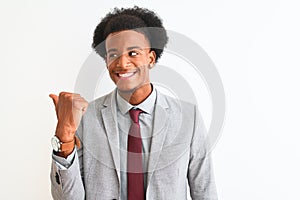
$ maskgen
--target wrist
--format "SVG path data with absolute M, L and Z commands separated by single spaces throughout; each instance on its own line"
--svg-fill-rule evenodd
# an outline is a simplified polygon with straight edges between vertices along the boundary
M 68 142 L 64 142 L 60 140 L 60 138 L 55 135 L 55 136 L 52 137 L 51 142 L 53 149 L 56 155 L 64 157 L 68 156 L 74 149 L 75 145 L 79 147 L 77 148 L 80 148 L 80 142 L 79 138 L 76 137 L 78 136 L 73 135 L 73 139 L 72 140 Z
M 59 138 L 61 142 L 67 143 L 72 141 L 74 140 L 74 136 L 75 136 L 76 129 L 70 126 L 64 125 L 60 125 L 62 124 L 58 123 L 56 129 L 55 135 Z

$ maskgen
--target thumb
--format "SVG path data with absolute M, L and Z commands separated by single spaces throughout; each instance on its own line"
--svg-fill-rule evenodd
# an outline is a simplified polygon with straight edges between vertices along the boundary
M 53 102 L 55 106 L 56 109 L 58 102 L 58 96 L 54 94 L 50 94 L 49 97 L 52 98 Z

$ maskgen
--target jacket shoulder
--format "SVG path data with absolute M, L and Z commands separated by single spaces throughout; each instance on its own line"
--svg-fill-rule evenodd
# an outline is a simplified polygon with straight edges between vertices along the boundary
M 98 108 L 103 106 L 106 102 L 110 102 L 115 92 L 113 91 L 111 91 L 111 92 L 95 99 L 89 102 L 89 106 L 94 106 L 98 107 Z
M 158 92 L 158 95 L 159 101 L 165 101 L 166 106 L 172 109 L 185 109 L 192 110 L 197 109 L 197 105 L 193 103 L 189 102 L 173 97 L 167 95 L 160 92 Z

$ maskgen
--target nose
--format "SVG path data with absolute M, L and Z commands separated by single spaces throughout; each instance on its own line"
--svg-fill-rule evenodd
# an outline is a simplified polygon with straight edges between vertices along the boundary
M 124 52 L 123 54 L 119 56 L 117 63 L 117 66 L 124 68 L 128 67 L 130 64 L 130 59 L 128 59 L 128 57 Z

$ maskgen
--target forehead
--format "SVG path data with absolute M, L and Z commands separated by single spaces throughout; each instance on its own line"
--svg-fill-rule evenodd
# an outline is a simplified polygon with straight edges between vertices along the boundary
M 112 33 L 108 35 L 105 42 L 106 48 L 107 51 L 111 49 L 118 49 L 116 50 L 127 49 L 125 48 L 136 46 L 142 48 L 149 48 L 150 46 L 150 44 L 147 38 L 146 38 L 144 34 L 131 30 L 126 30 L 124 31 L 123 31 Z

